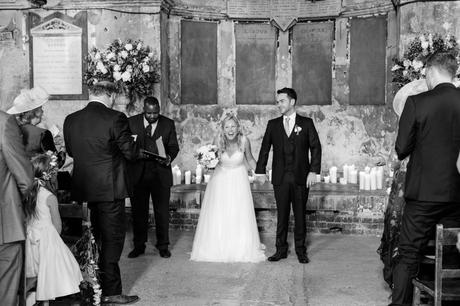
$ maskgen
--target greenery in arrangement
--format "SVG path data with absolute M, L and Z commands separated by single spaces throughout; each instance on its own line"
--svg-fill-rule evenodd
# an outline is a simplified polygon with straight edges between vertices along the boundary
M 414 80 L 424 78 L 425 76 L 425 62 L 428 57 L 435 52 L 440 51 L 452 52 L 457 58 L 460 63 L 459 51 L 458 44 L 455 37 L 451 35 L 442 36 L 439 34 L 422 34 L 411 41 L 408 46 L 401 59 L 394 59 L 394 65 L 392 68 L 392 73 L 393 77 L 392 81 L 396 86 L 396 90 L 400 89 L 404 85 Z M 457 71 L 457 77 L 459 76 L 460 71 Z
M 91 227 L 88 224 L 83 235 L 71 249 L 80 267 L 83 276 L 83 280 L 80 285 L 80 305 L 86 306 L 93 305 L 100 305 L 102 291 L 100 285 L 100 281 L 97 262 L 98 264 L 99 251 L 93 235 Z
M 95 47 L 90 50 L 87 60 L 87 69 L 85 75 L 86 84 L 91 88 L 91 86 L 102 80 L 114 82 L 116 84 L 119 94 L 123 94 L 128 96 L 130 101 L 128 108 L 133 107 L 136 100 L 149 95 L 153 95 L 154 89 L 154 84 L 160 81 L 159 67 L 159 62 L 156 60 L 153 52 L 149 46 L 145 46 L 141 39 L 136 41 L 128 40 L 124 42 L 118 39 L 112 42 L 107 48 L 102 50 Z

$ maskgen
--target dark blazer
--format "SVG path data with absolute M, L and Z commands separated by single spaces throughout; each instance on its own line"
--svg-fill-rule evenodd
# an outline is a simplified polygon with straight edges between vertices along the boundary
M 175 159 L 179 151 L 179 149 L 174 121 L 164 116 L 160 115 L 153 136 L 154 141 L 161 136 L 162 136 L 163 143 L 165 148 L 166 154 L 171 157 L 171 162 Z M 145 140 L 144 114 L 139 114 L 129 118 L 129 126 L 133 135 L 137 135 L 136 141 L 139 147 L 139 148 L 144 148 Z M 134 185 L 137 184 L 140 180 L 142 178 L 145 166 L 145 159 L 141 159 L 136 161 L 128 163 L 129 182 Z M 171 168 L 171 166 L 166 166 L 158 164 L 158 170 L 161 178 L 162 186 L 167 187 L 172 186 L 173 182 Z
M 85 108 L 67 116 L 64 122 L 64 138 L 67 152 L 74 160 L 72 187 L 73 198 L 78 201 L 99 202 L 108 202 L 128 197 L 126 170 L 126 159 L 132 160 L 138 157 L 139 152 L 134 142 L 129 129 L 127 117 L 123 113 L 109 108 L 98 102 L 90 102 Z
M 450 83 L 442 83 L 431 90 L 417 95 L 408 97 L 399 122 L 399 130 L 396 141 L 396 151 L 400 160 L 410 156 L 409 162 L 407 167 L 405 197 L 412 200 L 436 202 L 460 202 L 460 175 L 457 170 L 456 163 L 460 148 L 460 90 Z
M 318 135 L 311 118 L 303 117 L 296 113 L 296 122 L 290 137 L 295 137 L 295 154 L 294 159 L 295 177 L 297 185 L 305 185 L 307 176 L 309 172 L 320 173 L 321 165 L 321 145 Z M 284 156 L 283 133 L 285 133 L 283 122 L 283 116 L 273 119 L 268 122 L 265 134 L 263 138 L 256 169 L 257 174 L 266 174 L 266 166 L 268 159 L 271 146 L 273 145 L 272 176 L 272 181 L 273 185 L 281 185 L 284 173 Z M 298 133 L 295 132 L 296 125 L 302 130 Z M 309 159 L 309 151 L 311 154 L 311 162 Z
M 26 124 L 21 126 L 21 130 L 23 135 L 23 140 L 27 154 L 31 157 L 37 154 L 45 153 L 47 151 L 57 152 L 57 150 L 55 146 L 53 137 L 50 131 L 30 124 Z
M 33 185 L 33 169 L 25 151 L 21 134 L 16 120 L 14 116 L 10 116 L 0 110 L 0 245 L 25 239 L 25 222 L 22 204 L 22 197 L 26 196 Z

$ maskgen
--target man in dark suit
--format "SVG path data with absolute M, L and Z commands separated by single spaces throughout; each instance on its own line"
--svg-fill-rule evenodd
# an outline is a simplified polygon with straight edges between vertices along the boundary
M 158 150 L 156 142 L 161 136 L 166 155 L 166 160 L 153 158 L 138 160 L 129 164 L 128 172 L 133 189 L 131 200 L 134 249 L 128 255 L 129 258 L 134 258 L 144 253 L 148 235 L 149 199 L 151 196 L 153 204 L 156 230 L 156 246 L 160 252 L 160 256 L 166 258 L 170 257 L 172 253 L 168 250 L 169 240 L 169 209 L 170 189 L 173 183 L 170 163 L 177 155 L 179 151 L 174 121 L 166 117 L 159 114 L 160 108 L 158 100 L 153 97 L 147 97 L 144 101 L 144 112 L 129 118 L 129 126 L 140 148 L 158 154 Z
M 25 239 L 25 222 L 22 205 L 22 198 L 26 197 L 32 187 L 33 181 L 33 169 L 25 151 L 20 130 L 14 117 L 0 111 L 0 296 L 2 300 L 2 305 L 9 306 L 17 305 L 17 298 L 21 272 L 23 261 L 23 252 L 22 243 Z
M 64 136 L 67 152 L 74 160 L 72 195 L 78 201 L 87 201 L 91 212 L 91 220 L 96 240 L 101 248 L 99 267 L 101 271 L 102 302 L 109 303 L 125 304 L 135 302 L 139 297 L 123 295 L 120 273 L 118 262 L 123 248 L 125 236 L 125 199 L 128 195 L 125 168 L 126 159 L 132 160 L 138 157 L 139 153 L 131 136 L 127 118 L 123 113 L 112 110 L 115 87 L 113 83 L 103 81 L 96 84 L 90 89 L 90 101 L 85 108 L 67 116 L 64 122 Z
M 417 273 L 421 252 L 425 247 L 437 223 L 441 222 L 448 227 L 456 227 L 460 225 L 460 176 L 456 168 L 456 161 L 460 147 L 460 90 L 455 87 L 452 82 L 457 70 L 456 58 L 450 54 L 441 52 L 433 54 L 428 60 L 426 66 L 426 80 L 429 91 L 417 95 L 408 97 L 399 122 L 399 130 L 396 141 L 396 151 L 400 160 L 410 156 L 410 160 L 407 167 L 405 194 L 406 203 L 403 214 L 399 246 L 399 257 L 393 273 L 393 282 L 392 305 L 412 305 L 412 297 L 413 291 L 412 280 Z
M 295 225 L 294 234 L 296 254 L 300 263 L 309 263 L 305 243 L 306 235 L 306 206 L 309 188 L 316 180 L 316 173 L 320 174 L 321 160 L 321 145 L 318 135 L 311 118 L 304 117 L 297 114 L 295 108 L 297 97 L 296 92 L 290 88 L 284 88 L 277 91 L 277 104 L 282 116 L 269 121 L 263 138 L 256 169 L 256 174 L 265 176 L 267 163 L 271 146 L 273 146 L 272 179 L 277 208 L 276 253 L 267 260 L 276 261 L 287 257 L 288 249 L 287 237 L 291 203 L 292 203 Z M 308 159 L 311 152 L 311 161 Z

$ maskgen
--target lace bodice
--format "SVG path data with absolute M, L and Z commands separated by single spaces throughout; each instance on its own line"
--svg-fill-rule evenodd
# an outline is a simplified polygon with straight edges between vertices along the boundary
M 231 156 L 226 152 L 223 153 L 221 157 L 221 166 L 225 168 L 233 168 L 244 165 L 243 160 L 244 162 L 244 153 L 238 150 L 239 151 L 234 152 Z

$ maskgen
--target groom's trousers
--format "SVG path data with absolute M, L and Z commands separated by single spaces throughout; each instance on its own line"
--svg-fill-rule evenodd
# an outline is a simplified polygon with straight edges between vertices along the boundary
M 286 253 L 288 250 L 287 235 L 288 235 L 290 211 L 292 202 L 292 206 L 294 217 L 294 230 L 295 250 L 297 254 L 302 254 L 306 253 L 306 246 L 305 242 L 306 238 L 306 204 L 308 197 L 308 190 L 305 185 L 300 185 L 296 184 L 294 174 L 291 172 L 285 172 L 281 185 L 273 185 L 277 208 L 277 220 L 276 243 L 277 252 Z
M 406 199 L 402 220 L 399 244 L 399 255 L 393 273 L 392 306 L 412 305 L 413 290 L 412 279 L 417 276 L 418 272 L 421 255 L 427 244 L 429 239 L 433 236 L 435 230 L 436 224 L 441 223 L 446 227 L 460 227 L 460 203 L 451 203 L 425 202 Z

